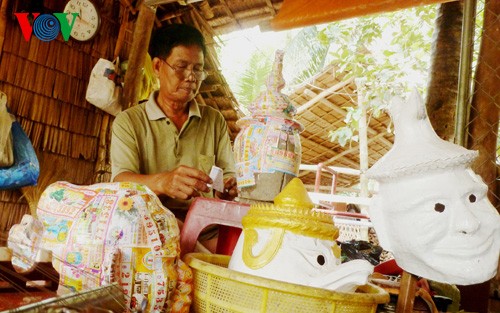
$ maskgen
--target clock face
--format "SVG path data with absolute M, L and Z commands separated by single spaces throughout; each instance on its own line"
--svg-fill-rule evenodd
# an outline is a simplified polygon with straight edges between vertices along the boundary
M 64 11 L 65 13 L 76 13 L 80 14 L 76 18 L 71 32 L 71 36 L 75 39 L 80 41 L 84 41 L 89 40 L 95 36 L 98 30 L 100 23 L 100 17 L 96 7 L 93 3 L 88 0 L 70 0 L 66 5 Z M 67 17 L 70 26 L 73 19 L 73 15 L 68 14 Z

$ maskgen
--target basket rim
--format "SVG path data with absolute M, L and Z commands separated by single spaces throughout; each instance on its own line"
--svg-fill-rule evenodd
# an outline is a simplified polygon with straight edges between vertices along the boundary
M 372 303 L 385 303 L 389 302 L 390 298 L 389 294 L 382 288 L 370 283 L 358 287 L 357 292 L 342 292 L 302 285 L 261 277 L 248 274 L 226 268 L 212 263 L 218 263 L 226 265 L 229 264 L 230 256 L 217 254 L 197 253 L 189 253 L 184 256 L 184 262 L 193 269 L 240 283 L 240 284 L 249 285 L 279 292 L 304 296 L 312 298 L 318 298 L 336 301 L 371 302 Z

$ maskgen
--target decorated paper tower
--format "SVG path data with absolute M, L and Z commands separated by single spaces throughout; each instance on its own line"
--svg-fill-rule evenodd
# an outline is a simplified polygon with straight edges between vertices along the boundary
M 338 236 L 338 230 L 334 225 L 332 217 L 324 213 L 312 210 L 313 205 L 303 184 L 300 179 L 294 177 L 274 200 L 274 204 L 261 202 L 252 204 L 247 214 L 242 220 L 243 230 L 234 250 L 229 265 L 230 269 L 266 278 L 292 283 L 338 291 L 352 292 L 360 285 L 366 284 L 368 277 L 373 272 L 373 266 L 365 260 L 354 260 L 341 264 L 340 258 L 341 250 L 335 240 Z
M 500 216 L 487 197 L 487 187 L 478 175 L 471 170 L 470 164 L 478 156 L 476 152 L 440 139 L 434 131 L 427 115 L 423 101 L 418 92 L 414 90 L 407 103 L 400 98 L 394 99 L 391 104 L 390 111 L 395 127 L 395 141 L 392 149 L 368 170 L 367 176 L 379 182 L 379 189 L 370 206 L 370 216 L 382 247 L 392 252 L 399 266 L 410 273 L 437 281 L 461 285 L 466 285 L 480 283 L 488 280 L 494 276 L 498 265 L 500 246 Z
M 301 159 L 301 147 L 299 134 L 303 129 L 302 125 L 292 119 L 296 111 L 286 95 L 282 94 L 281 91 L 285 84 L 282 74 L 283 51 L 278 50 L 276 53 L 272 72 L 267 80 L 266 89 L 250 106 L 251 116 L 241 119 L 236 123 L 242 128 L 235 140 L 234 147 L 237 175 L 237 183 L 241 200 L 248 199 L 260 201 L 271 201 L 284 187 L 292 178 L 297 176 Z

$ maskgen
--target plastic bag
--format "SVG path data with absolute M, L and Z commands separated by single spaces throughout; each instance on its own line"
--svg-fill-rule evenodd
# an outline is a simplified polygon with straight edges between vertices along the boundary
M 15 162 L 11 167 L 5 168 L 0 168 L 0 190 L 18 188 L 30 185 L 36 185 L 40 171 L 39 163 L 37 157 L 30 140 L 18 122 L 14 121 L 11 128 L 14 145 L 14 156 Z
M 12 115 L 8 113 L 6 103 L 7 105 L 7 98 L 6 93 L 0 92 L 0 167 L 9 167 L 14 164 L 14 159 L 13 144 L 12 135 L 11 131 L 12 123 L 15 120 Z
M 103 58 L 100 58 L 93 68 L 90 77 L 86 93 L 86 100 L 97 107 L 112 115 L 116 116 L 122 109 L 119 102 L 121 87 L 114 82 L 119 74 L 119 58 L 116 58 L 113 62 Z

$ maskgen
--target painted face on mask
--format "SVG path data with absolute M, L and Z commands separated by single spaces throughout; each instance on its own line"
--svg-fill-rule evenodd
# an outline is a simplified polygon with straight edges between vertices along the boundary
M 410 273 L 434 280 L 453 284 L 466 285 L 484 282 L 493 277 L 497 270 L 500 247 L 500 216 L 487 197 L 487 187 L 478 175 L 473 172 L 470 165 L 477 156 L 476 152 L 440 139 L 432 128 L 426 113 L 424 104 L 418 93 L 414 92 L 407 102 L 397 98 L 391 105 L 390 111 L 395 127 L 395 142 L 391 150 L 369 169 L 366 175 L 379 183 L 378 191 L 374 196 L 369 210 L 371 219 L 383 248 L 392 252 L 399 266 Z
M 460 168 L 412 176 L 382 184 L 370 210 L 370 215 L 378 233 L 383 233 L 383 247 L 393 252 L 398 264 L 407 271 L 433 280 L 463 285 L 483 282 L 494 276 L 497 266 L 500 244 L 500 217 L 493 206 L 486 197 L 487 187 L 471 169 Z

